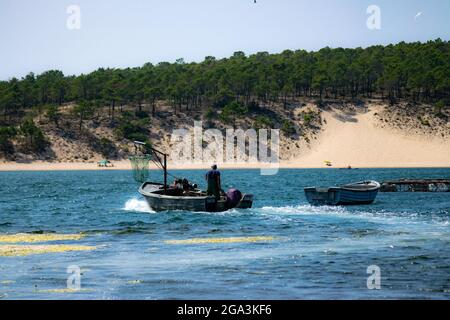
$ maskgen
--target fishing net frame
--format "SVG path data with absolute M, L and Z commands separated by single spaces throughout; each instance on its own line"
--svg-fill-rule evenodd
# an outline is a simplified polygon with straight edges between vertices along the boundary
M 143 183 L 148 179 L 149 175 L 149 162 L 154 158 L 150 155 L 148 154 L 144 154 L 142 155 L 134 155 L 129 157 L 129 159 L 131 163 L 133 175 L 135 181 L 141 183 Z
M 147 181 L 149 174 L 149 162 L 153 161 L 155 165 L 163 170 L 164 174 L 164 182 L 163 186 L 165 195 L 167 191 L 167 159 L 168 155 L 158 150 L 153 148 L 145 142 L 138 141 L 134 141 L 135 149 L 135 155 L 129 157 L 132 166 L 133 176 L 136 182 L 143 183 Z

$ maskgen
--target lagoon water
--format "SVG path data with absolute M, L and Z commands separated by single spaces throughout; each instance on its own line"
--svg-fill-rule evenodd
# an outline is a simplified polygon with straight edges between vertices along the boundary
M 0 298 L 7 299 L 370 299 L 421 298 L 450 299 L 450 193 L 380 193 L 373 205 L 349 207 L 313 207 L 307 204 L 302 187 L 317 185 L 333 185 L 366 179 L 385 180 L 405 177 L 414 178 L 427 177 L 431 178 L 450 177 L 450 169 L 368 169 L 348 170 L 326 169 L 286 169 L 273 176 L 261 176 L 259 170 L 223 170 L 224 189 L 235 187 L 255 194 L 254 208 L 250 210 L 233 210 L 223 213 L 151 212 L 137 192 L 137 186 L 128 171 L 6 172 L 0 172 L 0 235 L 26 233 L 84 234 L 81 239 L 34 243 L 13 243 L 17 245 L 67 244 L 96 246 L 96 250 L 47 253 L 21 256 L 0 256 Z M 68 276 L 67 269 L 71 264 L 81 268 L 81 291 L 65 291 Z M 367 289 L 367 267 L 377 265 L 381 273 L 381 289 Z M 203 184 L 203 171 L 189 170 L 172 172 Z M 219 239 L 212 242 L 172 242 L 167 240 L 188 240 L 197 238 Z M 221 238 L 245 237 L 241 243 Z M 153 171 L 151 175 L 156 181 L 158 173 Z M 260 241 L 247 237 L 265 237 Z

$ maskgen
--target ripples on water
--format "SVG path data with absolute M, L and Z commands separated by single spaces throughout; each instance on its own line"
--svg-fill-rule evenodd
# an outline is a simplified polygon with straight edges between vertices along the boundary
M 303 194 L 303 187 L 314 185 L 332 185 L 366 179 L 380 180 L 407 177 L 450 177 L 450 169 L 410 169 L 306 170 L 281 170 L 277 176 L 260 176 L 258 170 L 227 170 L 223 172 L 225 189 L 235 186 L 255 194 L 254 208 L 247 210 L 232 210 L 222 213 L 152 212 L 137 192 L 137 186 L 127 171 L 63 172 L 30 172 L 0 173 L 0 234 L 34 233 L 83 234 L 83 239 L 55 243 L 99 247 L 93 251 L 76 251 L 12 257 L 0 257 L 0 297 L 12 299 L 163 299 L 178 298 L 285 299 L 422 298 L 447 299 L 450 292 L 450 193 L 381 193 L 374 204 L 368 206 L 342 207 L 313 207 L 308 205 Z M 66 268 L 70 265 L 79 265 L 82 275 L 82 292 L 65 291 L 67 275 Z M 367 290 L 368 265 L 377 265 L 381 268 L 382 290 Z M 202 171 L 176 171 L 177 175 L 202 182 Z

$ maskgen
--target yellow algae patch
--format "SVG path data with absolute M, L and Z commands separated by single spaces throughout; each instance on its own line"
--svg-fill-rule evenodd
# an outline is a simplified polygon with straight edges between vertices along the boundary
M 126 284 L 141 284 L 142 282 L 142 280 L 131 280 L 126 282 L 128 283 Z
M 59 289 L 51 289 L 41 290 L 37 290 L 38 293 L 68 293 L 85 292 L 90 292 L 94 290 L 90 289 L 84 289 L 82 288 L 78 289 L 66 288 L 63 288 Z
M 11 284 L 16 282 L 12 280 L 2 280 L 4 281 L 0 281 L 0 284 L 5 285 Z
M 0 245 L 0 256 L 23 256 L 35 254 L 54 253 L 60 253 L 70 251 L 85 251 L 94 250 L 98 247 L 93 246 L 73 245 Z
M 266 241 L 271 241 L 275 240 L 275 237 L 267 236 L 256 236 L 252 237 L 240 237 L 218 238 L 195 238 L 183 240 L 169 240 L 163 241 L 167 244 L 195 244 L 218 243 L 246 243 Z
M 55 234 L 51 233 L 45 234 L 37 234 L 19 233 L 17 234 L 6 234 L 0 235 L 0 242 L 5 243 L 18 243 L 22 242 L 26 243 L 35 242 L 45 242 L 49 241 L 68 240 L 79 240 L 85 236 L 82 234 Z

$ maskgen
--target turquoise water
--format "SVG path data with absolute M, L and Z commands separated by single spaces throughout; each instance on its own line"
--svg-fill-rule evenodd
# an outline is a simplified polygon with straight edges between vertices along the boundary
M 137 192 L 137 187 L 128 171 L 0 172 L 0 234 L 35 233 L 86 233 L 81 240 L 54 241 L 54 244 L 69 244 L 97 246 L 97 250 L 38 254 L 23 256 L 0 256 L 0 298 L 13 299 L 338 299 L 422 298 L 448 299 L 450 294 L 450 193 L 380 193 L 373 205 L 349 207 L 310 207 L 303 194 L 303 187 L 314 185 L 332 185 L 365 179 L 385 180 L 406 177 L 450 177 L 450 169 L 370 169 L 348 170 L 326 169 L 301 169 L 297 170 L 281 170 L 276 176 L 260 176 L 258 170 L 222 170 L 225 189 L 235 186 L 255 194 L 254 208 L 250 210 L 233 210 L 223 213 L 151 212 Z M 254 236 L 274 237 L 265 241 L 246 243 L 171 244 L 164 241 L 203 238 L 253 237 Z M 81 292 L 60 292 L 56 290 L 66 288 L 67 268 L 70 264 L 81 267 Z M 375 264 L 381 269 L 381 290 L 368 290 L 366 268 Z M 203 171 L 190 170 L 173 172 L 202 184 Z

